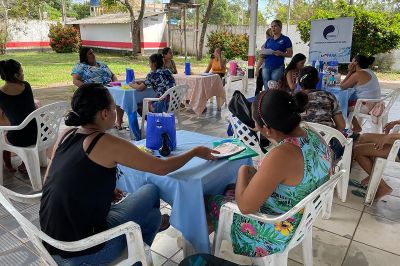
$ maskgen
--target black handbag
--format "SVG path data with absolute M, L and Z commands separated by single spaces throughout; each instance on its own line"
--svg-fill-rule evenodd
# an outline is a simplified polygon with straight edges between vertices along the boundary
M 246 98 L 240 91 L 236 90 L 233 94 L 228 106 L 229 111 L 235 116 L 243 123 L 247 126 L 251 128 L 255 128 L 255 123 L 253 119 L 252 120 L 252 115 L 251 104 Z
M 236 90 L 233 94 L 228 106 L 229 111 L 235 116 L 243 123 L 250 128 L 250 129 L 255 135 L 258 139 L 257 135 L 251 128 L 255 128 L 255 123 L 252 117 L 252 110 L 251 105 L 253 104 L 246 99 L 246 98 L 240 91 Z M 265 147 L 269 147 L 270 141 L 263 136 L 262 134 L 259 140 L 261 149 L 265 152 L 266 152 Z

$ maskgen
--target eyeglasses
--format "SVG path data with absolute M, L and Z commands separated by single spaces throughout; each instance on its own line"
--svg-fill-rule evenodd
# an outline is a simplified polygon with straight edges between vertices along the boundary
M 261 108 L 263 99 L 266 93 L 267 92 L 262 92 L 262 94 L 259 101 L 258 106 L 258 112 L 259 116 L 264 124 L 265 125 L 267 126 L 267 124 L 264 119 L 261 112 Z

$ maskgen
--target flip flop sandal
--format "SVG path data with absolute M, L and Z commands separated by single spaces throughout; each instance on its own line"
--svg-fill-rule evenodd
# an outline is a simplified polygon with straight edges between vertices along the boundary
M 367 189 L 367 185 L 362 185 L 361 182 L 360 182 L 357 180 L 353 179 L 349 179 L 349 185 L 352 186 L 365 190 Z
M 356 196 L 359 197 L 364 198 L 366 197 L 366 193 L 362 191 L 358 190 L 352 190 L 351 193 Z
M 170 223 L 169 222 L 170 216 L 167 214 L 163 214 L 162 217 L 162 219 L 160 227 L 158 232 L 161 232 L 169 228 L 170 227 Z

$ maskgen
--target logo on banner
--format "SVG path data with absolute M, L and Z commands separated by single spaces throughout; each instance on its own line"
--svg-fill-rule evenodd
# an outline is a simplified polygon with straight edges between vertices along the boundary
M 325 28 L 323 31 L 323 37 L 327 40 L 333 40 L 337 38 L 338 38 L 339 34 L 338 26 L 334 25 L 330 25 L 326 27 Z

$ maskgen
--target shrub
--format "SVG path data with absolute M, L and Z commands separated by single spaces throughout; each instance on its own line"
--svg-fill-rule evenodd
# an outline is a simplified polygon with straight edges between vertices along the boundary
M 297 29 L 300 32 L 301 38 L 304 42 L 309 42 L 310 38 L 311 20 L 318 19 L 336 18 L 343 17 L 354 17 L 354 22 L 351 55 L 352 57 L 358 54 L 369 56 L 389 52 L 399 47 L 400 41 L 400 14 L 393 15 L 382 11 L 372 11 L 366 10 L 364 6 L 360 5 L 349 5 L 344 1 L 336 1 L 336 8 L 327 10 L 328 9 L 317 8 L 312 16 L 298 24 Z
M 233 34 L 232 32 L 224 31 L 212 31 L 208 36 L 207 46 L 209 49 L 209 53 L 210 55 L 214 52 L 215 48 L 220 47 L 222 48 L 224 58 L 229 59 L 227 60 L 234 59 L 239 59 L 246 60 L 248 53 L 248 34 Z
M 50 28 L 49 35 L 50 41 L 50 45 L 55 52 L 60 53 L 68 53 L 75 52 L 79 50 L 80 42 L 79 32 L 75 28 L 71 26 L 62 26 L 59 22 L 55 25 L 51 25 Z

